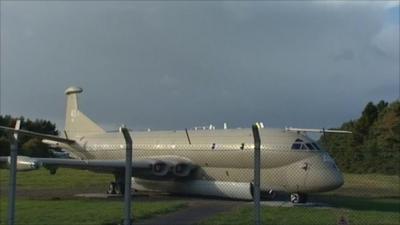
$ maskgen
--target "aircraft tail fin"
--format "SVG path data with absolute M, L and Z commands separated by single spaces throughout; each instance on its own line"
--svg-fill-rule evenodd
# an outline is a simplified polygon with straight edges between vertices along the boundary
M 78 87 L 70 87 L 64 92 L 67 96 L 66 112 L 65 123 L 65 135 L 69 138 L 73 139 L 80 136 L 84 136 L 90 134 L 105 133 L 105 130 L 103 129 L 89 118 L 83 113 L 79 111 L 78 100 L 78 94 L 84 91 Z

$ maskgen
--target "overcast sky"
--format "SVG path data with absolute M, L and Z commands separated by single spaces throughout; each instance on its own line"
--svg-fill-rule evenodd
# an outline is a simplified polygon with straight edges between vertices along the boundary
M 81 86 L 85 90 L 80 97 L 81 109 L 90 117 L 109 129 L 114 129 L 123 123 L 134 129 L 181 129 L 213 123 L 218 129 L 225 121 L 232 127 L 249 127 L 254 121 L 263 121 L 266 126 L 275 127 L 293 126 L 300 127 L 337 127 L 343 122 L 358 117 L 366 102 L 381 100 L 392 101 L 399 98 L 399 1 L 359 1 L 348 3 L 342 1 L 256 2 L 185 2 L 89 1 L 85 2 L 71 1 L 16 1 L 1 1 L 1 114 L 48 119 L 57 123 L 59 129 L 63 128 L 65 104 L 64 90 L 70 85 Z

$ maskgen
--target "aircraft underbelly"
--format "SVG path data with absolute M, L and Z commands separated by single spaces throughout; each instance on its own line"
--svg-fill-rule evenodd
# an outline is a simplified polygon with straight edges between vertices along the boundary
M 161 181 L 133 178 L 133 188 L 140 191 L 154 191 L 174 193 L 199 195 L 224 197 L 242 199 L 249 199 L 250 190 L 250 186 L 253 181 L 254 174 L 253 169 L 216 168 L 208 167 L 198 168 L 194 178 L 190 180 Z M 272 190 L 277 191 L 286 191 L 285 187 L 282 185 L 286 183 L 286 177 L 281 175 L 284 174 L 283 168 L 277 168 L 273 169 L 261 169 L 261 181 L 260 188 L 264 191 Z
M 198 180 L 186 181 L 158 181 L 138 179 L 134 179 L 133 188 L 140 191 L 156 191 L 172 193 L 183 194 L 209 196 L 228 198 L 249 200 L 252 199 L 251 188 L 250 183 L 239 182 L 219 181 Z

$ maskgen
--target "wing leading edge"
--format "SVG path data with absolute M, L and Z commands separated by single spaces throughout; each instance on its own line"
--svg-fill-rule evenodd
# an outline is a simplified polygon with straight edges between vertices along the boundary
M 46 158 L 35 158 L 24 156 L 18 156 L 17 163 L 17 170 L 22 171 L 29 171 L 38 169 L 42 167 L 49 169 L 51 173 L 55 173 L 57 168 L 69 168 L 94 171 L 94 172 L 120 174 L 124 173 L 125 167 L 125 160 L 98 160 L 94 159 L 88 160 L 87 157 L 80 157 L 84 159 Z M 171 156 L 160 156 L 156 157 L 132 160 L 132 169 L 133 177 L 148 179 L 170 179 L 188 177 L 196 167 L 190 160 Z M 19 130 L 7 127 L 0 126 L 0 129 L 5 130 L 11 133 L 16 133 L 36 137 L 44 140 L 44 143 L 54 142 L 64 144 L 66 147 L 78 144 L 74 140 L 52 135 L 43 134 L 25 130 Z M 0 157 L 0 168 L 7 168 L 10 163 L 10 157 Z M 79 151 L 78 153 L 84 153 L 84 151 Z
M 94 172 L 118 174 L 123 174 L 125 170 L 125 160 L 89 160 L 50 158 L 35 158 L 24 156 L 18 156 L 17 163 L 17 171 L 29 171 L 36 170 L 42 167 L 49 169 L 52 174 L 54 174 L 58 168 L 68 168 L 93 171 Z M 132 171 L 133 177 L 148 179 L 162 180 L 163 179 L 173 179 L 177 178 L 188 177 L 195 167 L 191 162 L 184 161 L 149 159 L 132 160 Z M 6 156 L 7 157 L 0 157 L 0 168 L 8 168 L 10 164 L 10 157 Z

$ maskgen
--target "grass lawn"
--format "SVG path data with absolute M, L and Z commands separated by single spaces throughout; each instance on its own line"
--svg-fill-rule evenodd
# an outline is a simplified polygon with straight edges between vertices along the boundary
M 86 171 L 61 168 L 55 175 L 50 175 L 46 169 L 41 169 L 36 171 L 18 172 L 17 177 L 16 225 L 70 225 L 74 224 L 85 225 L 112 225 L 120 223 L 123 218 L 123 203 L 121 199 L 117 200 L 106 200 L 78 199 L 72 195 L 75 193 L 89 192 L 105 192 L 110 181 L 114 179 L 112 175 L 108 174 L 103 174 Z M 175 211 L 181 208 L 185 207 L 186 203 L 177 201 L 164 201 L 160 202 L 133 202 L 133 214 L 135 220 L 140 220 L 158 215 Z M 9 170 L 0 169 L 0 225 L 6 225 L 7 201 L 7 190 L 8 186 Z
M 339 219 L 344 216 L 351 225 L 396 225 L 400 224 L 399 212 L 359 211 L 361 210 L 333 209 L 320 209 L 295 207 L 295 208 L 262 207 L 261 214 L 261 218 L 262 224 L 275 225 L 331 225 L 338 224 Z M 200 224 L 202 225 L 247 225 L 254 224 L 254 208 L 250 206 L 246 206 L 238 209 L 233 212 L 220 214 Z
M 400 225 L 400 180 L 398 176 L 390 176 L 374 174 L 361 175 L 359 174 L 344 174 L 345 178 L 345 185 L 336 191 L 310 196 L 311 201 L 325 202 L 333 208 L 316 208 L 294 207 L 290 208 L 280 207 L 271 207 L 263 206 L 261 212 L 262 224 L 275 225 L 333 225 L 337 224 L 341 217 L 344 217 L 350 225 Z M 254 208 L 250 205 L 239 208 L 233 212 L 219 214 L 200 224 L 203 225 L 222 225 L 226 224 L 241 225 L 254 224 Z
M 398 176 L 387 175 L 375 174 L 344 174 L 344 178 L 345 182 L 343 186 L 335 191 L 326 193 L 326 194 L 331 195 L 336 195 L 358 197 L 400 197 L 400 177 Z
M 16 225 L 53 225 L 57 224 L 62 225 L 69 225 L 73 224 L 86 225 L 112 225 L 120 223 L 123 218 L 123 201 L 87 200 L 36 200 L 18 199 L 16 206 Z M 136 221 L 151 217 L 157 215 L 175 211 L 185 206 L 185 203 L 177 201 L 172 201 L 168 202 L 164 201 L 162 202 L 144 202 L 134 203 L 132 212 Z M 7 221 L 6 222 L 7 202 L 3 198 L 0 202 L 0 225 L 5 225 Z
M 51 175 L 47 169 L 42 168 L 42 169 L 32 171 L 24 172 L 17 172 L 17 189 L 26 190 L 60 189 L 85 189 L 97 187 L 101 187 L 105 191 L 110 181 L 114 180 L 113 175 L 109 174 L 103 174 L 80 170 L 68 169 L 64 168 L 58 169 L 56 175 Z M 8 183 L 9 174 L 9 170 L 4 169 L 0 169 L 0 187 L 7 187 Z
M 375 174 L 362 175 L 358 174 L 344 174 L 345 180 L 344 186 L 337 190 L 332 192 L 311 195 L 309 200 L 328 203 L 333 208 L 313 208 L 295 207 L 289 208 L 264 206 L 261 211 L 263 224 L 288 225 L 336 225 L 342 216 L 348 220 L 350 225 L 400 225 L 400 178 L 396 176 L 390 176 Z M 28 172 L 20 172 L 17 177 L 18 191 L 26 193 L 19 197 L 17 203 L 17 224 L 83 224 L 93 224 L 106 225 L 117 224 L 123 217 L 122 201 L 85 200 L 71 199 L 69 191 L 61 200 L 50 200 L 59 198 L 35 197 L 34 192 L 44 193 L 54 191 L 56 196 L 66 190 L 85 191 L 105 191 L 109 181 L 114 180 L 111 175 L 62 168 L 58 170 L 56 175 L 49 175 L 48 171 L 44 169 Z M 252 206 L 248 204 L 238 208 L 233 212 L 219 214 L 200 224 L 203 225 L 215 225 L 222 224 L 247 225 L 253 223 L 254 213 Z M 179 202 L 164 202 L 134 203 L 134 215 L 136 220 L 177 210 L 179 208 L 184 207 L 185 203 Z M 4 198 L 7 194 L 2 190 L 0 205 L 1 225 L 5 224 L 6 202 Z M 8 183 L 8 170 L 0 170 L 0 189 L 4 190 Z

